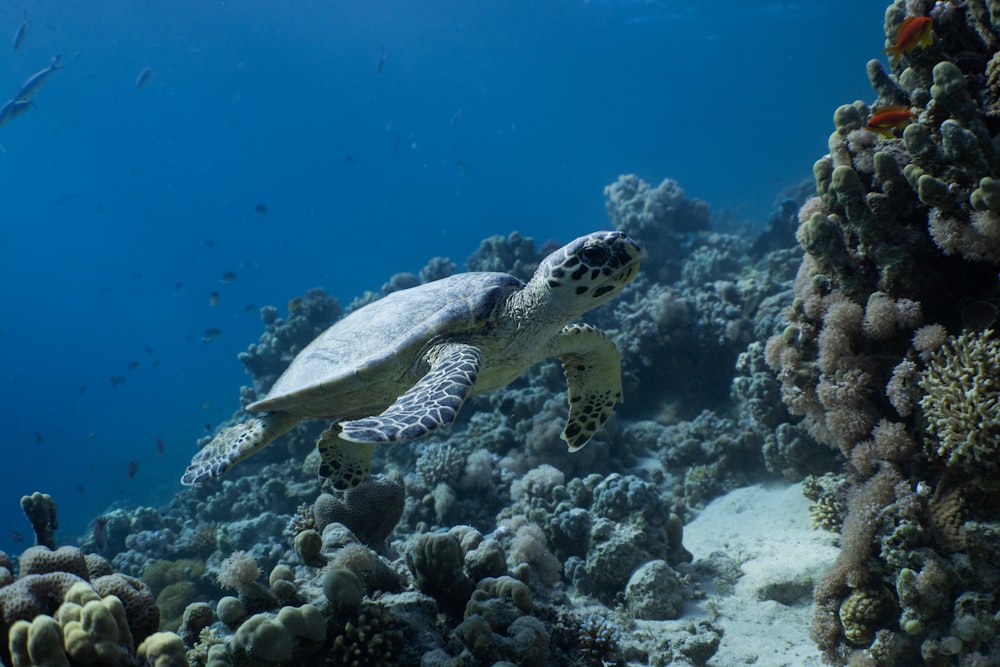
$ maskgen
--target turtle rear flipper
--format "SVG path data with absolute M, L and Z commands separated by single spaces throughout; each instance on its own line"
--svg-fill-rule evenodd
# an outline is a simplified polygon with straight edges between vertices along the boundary
M 583 323 L 565 326 L 553 342 L 553 353 L 562 362 L 568 386 L 569 414 L 562 436 L 572 452 L 584 447 L 610 416 L 615 405 L 622 400 L 621 357 L 613 342 L 598 328 Z
M 413 440 L 439 428 L 447 426 L 454 422 L 459 410 L 473 388 L 483 361 L 483 356 L 478 348 L 464 344 L 445 344 L 433 348 L 427 355 L 431 365 L 429 372 L 412 387 L 404 393 L 380 415 L 341 423 L 341 437 L 346 440 L 359 443 L 403 442 Z
M 291 429 L 300 421 L 301 417 L 282 412 L 274 412 L 257 417 L 253 417 L 242 423 L 222 430 L 192 458 L 191 462 L 181 477 L 181 484 L 189 486 L 199 484 L 220 476 L 233 465 L 251 456 Z

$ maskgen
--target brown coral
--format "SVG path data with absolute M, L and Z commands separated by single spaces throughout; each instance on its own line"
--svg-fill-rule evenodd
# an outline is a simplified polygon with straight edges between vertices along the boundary
M 969 470 L 996 468 L 1000 434 L 1000 343 L 990 330 L 982 332 L 964 332 L 928 356 L 926 369 L 919 382 L 925 394 L 919 401 L 927 421 L 927 448 L 932 457 L 943 459 L 949 466 L 959 466 Z

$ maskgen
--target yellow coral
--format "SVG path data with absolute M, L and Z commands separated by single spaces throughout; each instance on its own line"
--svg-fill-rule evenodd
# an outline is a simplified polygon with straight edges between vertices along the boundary
M 855 589 L 841 604 L 839 610 L 839 616 L 846 640 L 857 647 L 869 644 L 873 639 L 875 630 L 889 613 L 891 609 L 889 598 L 884 592 L 872 589 Z
M 123 651 L 119 644 L 122 626 L 127 627 L 124 609 L 120 600 L 113 596 L 108 596 L 103 599 L 90 599 L 82 605 L 71 602 L 64 602 L 57 612 L 58 621 L 63 630 L 66 653 L 76 662 L 84 664 L 100 664 L 113 665 L 118 663 Z
M 51 616 L 39 615 L 31 622 L 20 620 L 16 621 L 9 630 L 9 647 L 14 667 L 69 667 L 69 661 L 62 647 L 62 633 L 59 625 Z
M 137 655 L 153 667 L 187 667 L 186 649 L 179 636 L 171 632 L 156 632 L 145 639 L 138 648 Z
M 919 383 L 924 392 L 920 405 L 927 420 L 928 437 L 926 443 L 930 456 L 945 460 L 949 466 L 961 466 L 971 470 L 995 467 L 1000 437 L 1000 421 L 998 417 L 1000 406 L 1000 343 L 990 330 L 980 332 L 965 332 L 957 337 L 950 337 L 948 342 L 926 356 L 927 368 L 922 374 Z
M 843 510 L 840 503 L 831 495 L 825 495 L 819 497 L 816 502 L 809 505 L 808 509 L 810 516 L 811 524 L 814 529 L 820 529 L 835 533 L 839 533 L 842 527 L 842 520 Z

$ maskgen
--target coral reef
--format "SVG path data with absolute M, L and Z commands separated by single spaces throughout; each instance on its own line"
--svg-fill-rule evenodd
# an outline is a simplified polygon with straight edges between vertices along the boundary
M 24 551 L 19 560 L 20 567 L 15 578 L 13 563 L 4 553 L 0 557 L 0 608 L 0 632 L 7 640 L 0 644 L 0 664 L 26 665 L 95 664 L 111 666 L 130 663 L 137 655 L 136 647 L 158 630 L 160 614 L 150 589 L 142 582 L 129 576 L 112 572 L 106 560 L 94 554 L 85 555 L 76 547 L 35 546 Z M 29 507 L 44 508 L 44 512 L 25 512 L 41 530 L 57 525 L 56 506 L 50 495 L 37 493 L 26 497 Z M 157 664 L 169 665 L 167 648 L 155 653 L 164 661 Z M 177 656 L 175 643 L 172 655 Z
M 763 338 L 790 325 L 782 305 L 792 299 L 792 282 L 802 254 L 788 233 L 791 204 L 780 206 L 766 241 L 750 253 L 745 237 L 712 231 L 707 203 L 687 198 L 670 178 L 654 188 L 635 176 L 623 176 L 605 192 L 612 225 L 635 235 L 650 257 L 616 303 L 587 313 L 586 321 L 608 330 L 622 353 L 626 402 L 584 450 L 571 454 L 559 436 L 567 417 L 565 373 L 557 361 L 542 362 L 506 388 L 471 398 L 453 428 L 420 442 L 376 449 L 374 468 L 382 471 L 346 493 L 323 488 L 317 478 L 320 458 L 313 444 L 323 423 L 300 426 L 221 481 L 182 491 L 163 509 L 119 505 L 106 512 L 109 542 L 101 549 L 116 570 L 143 578 L 158 603 L 161 623 L 149 629 L 136 659 L 173 665 L 182 646 L 192 667 L 501 664 L 566 666 L 608 664 L 705 665 L 720 646 L 721 629 L 703 614 L 688 617 L 706 571 L 731 587 L 739 575 L 738 554 L 692 554 L 683 546 L 683 525 L 717 496 L 770 472 L 793 480 L 827 471 L 837 459 L 781 404 L 782 383 L 769 371 Z M 318 289 L 291 301 L 286 319 L 273 306 L 261 309 L 265 332 L 241 357 L 253 384 L 241 390 L 243 404 L 262 395 L 297 352 L 341 313 L 338 303 Z M 485 239 L 466 265 L 471 270 L 505 271 L 527 280 L 549 249 L 517 233 Z M 436 257 L 418 274 L 398 273 L 351 303 L 348 312 L 394 291 L 452 274 L 455 266 Z M 926 501 L 938 532 L 966 545 L 989 542 L 953 529 L 964 511 L 945 492 Z M 922 365 L 901 381 L 918 407 Z M 90 557 L 66 559 L 63 568 L 93 573 Z M 48 568 L 46 557 L 30 556 L 21 567 Z M 877 631 L 857 605 L 857 626 Z M 150 634 L 157 629 L 175 629 L 180 640 Z M 804 595 L 799 584 L 782 598 L 793 602 Z M 883 439 L 900 435 L 887 423 Z M 910 544 L 902 530 L 892 544 Z
M 830 661 L 837 664 L 960 664 L 995 661 L 1000 645 L 995 631 L 965 632 L 962 599 L 985 599 L 995 606 L 996 566 L 973 553 L 969 537 L 974 534 L 981 553 L 989 552 L 1000 505 L 1000 487 L 987 479 L 997 462 L 996 344 L 991 329 L 1000 305 L 997 183 L 996 66 L 1000 23 L 982 2 L 898 2 L 887 7 L 885 25 L 888 44 L 905 18 L 929 16 L 933 23 L 933 42 L 903 53 L 889 73 L 874 59 L 866 69 L 878 98 L 873 105 L 857 102 L 836 109 L 829 153 L 813 166 L 818 196 L 801 207 L 798 239 L 806 253 L 800 267 L 785 329 L 767 340 L 765 361 L 777 373 L 782 399 L 811 437 L 844 456 L 848 475 L 838 492 L 817 492 L 814 519 L 824 527 L 841 530 L 843 548 L 837 563 L 817 588 L 813 636 Z M 894 105 L 905 105 L 913 111 L 904 127 L 870 131 L 875 113 Z
M 332 523 L 341 523 L 351 530 L 364 544 L 383 551 L 386 540 L 398 523 L 404 511 L 405 491 L 402 476 L 398 473 L 392 472 L 387 475 L 381 474 L 370 475 L 356 487 L 345 492 L 325 493 L 320 495 L 312 505 L 312 511 L 316 528 L 319 532 Z

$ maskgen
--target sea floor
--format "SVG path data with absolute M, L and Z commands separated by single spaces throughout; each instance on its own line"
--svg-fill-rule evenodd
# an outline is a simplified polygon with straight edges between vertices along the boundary
M 808 635 L 813 610 L 812 589 L 834 561 L 838 553 L 838 535 L 811 527 L 808 506 L 810 501 L 802 495 L 801 484 L 768 484 L 739 488 L 712 502 L 684 529 L 684 545 L 695 557 L 693 581 L 706 593 L 704 599 L 691 602 L 683 617 L 670 623 L 681 626 L 705 620 L 724 631 L 718 650 L 707 664 L 713 667 L 749 665 L 756 667 L 810 666 L 823 664 L 818 650 Z M 713 553 L 725 559 L 734 559 L 743 573 L 735 581 L 718 575 L 719 567 L 699 568 L 699 561 L 714 561 Z

